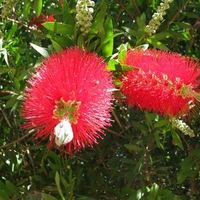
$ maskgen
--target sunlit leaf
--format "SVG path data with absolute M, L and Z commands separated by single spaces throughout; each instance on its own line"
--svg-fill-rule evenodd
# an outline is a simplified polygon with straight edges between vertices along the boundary
M 34 0 L 34 9 L 36 13 L 37 18 L 41 13 L 42 11 L 43 1 L 42 0 Z
M 49 55 L 46 49 L 35 44 L 31 43 L 29 44 L 39 53 L 44 57 L 48 57 Z
M 114 43 L 113 32 L 113 25 L 111 17 L 107 17 L 106 21 L 105 19 L 104 27 L 105 31 L 105 35 L 102 40 L 103 46 L 102 51 L 104 56 L 107 57 L 111 56 L 113 52 Z
M 72 25 L 60 23 L 58 22 L 46 22 L 42 24 L 46 29 L 53 32 L 58 34 L 69 35 L 73 34 L 74 30 L 74 27 Z

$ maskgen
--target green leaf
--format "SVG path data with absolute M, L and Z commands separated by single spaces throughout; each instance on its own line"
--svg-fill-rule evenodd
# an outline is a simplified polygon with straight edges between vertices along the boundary
M 60 176 L 58 172 L 56 172 L 55 176 L 55 180 L 58 191 L 62 199 L 63 200 L 65 200 L 62 190 L 60 186 Z
M 98 200 L 91 197 L 83 196 L 81 196 L 76 199 L 78 200 Z
M 34 9 L 36 13 L 37 18 L 41 13 L 42 11 L 42 7 L 43 3 L 42 0 L 34 0 Z
M 174 39 L 182 40 L 186 40 L 185 35 L 184 37 L 184 32 L 170 31 L 169 31 Z
M 10 41 L 13 36 L 17 30 L 18 28 L 18 24 L 15 23 L 15 25 L 14 23 L 8 33 L 6 40 L 7 42 Z
M 151 45 L 152 43 L 153 47 L 163 50 L 169 50 L 167 46 L 161 42 L 156 39 L 152 38 L 148 38 L 147 40 Z
M 9 99 L 6 104 L 6 108 L 10 108 L 14 107 L 15 103 L 16 105 L 17 99 L 18 96 L 14 95 L 12 95 L 11 97 L 10 95 L 10 99 Z
M 118 86 L 119 88 L 122 84 L 121 80 L 117 79 L 114 79 L 113 81 L 114 85 Z M 119 91 L 117 94 L 115 93 L 116 96 L 114 97 L 118 97 L 122 98 L 121 93 Z
M 142 148 L 132 144 L 125 144 L 125 146 L 124 144 L 125 148 L 129 149 L 127 150 L 136 151 L 140 151 L 144 149 Z
M 126 71 L 139 70 L 133 66 L 122 64 L 121 63 L 121 67 L 122 71 Z
M 180 149 L 184 150 L 184 148 L 181 140 L 178 134 L 178 133 L 173 130 L 172 131 L 172 136 L 175 142 L 178 146 Z
M 15 195 L 19 195 L 20 192 L 19 191 L 15 185 L 9 181 L 6 181 L 6 186 L 10 194 Z
M 107 7 L 107 3 L 103 0 L 100 5 L 99 7 L 99 11 L 96 15 L 93 21 L 90 33 L 98 34 L 100 37 L 104 36 L 105 32 L 104 27 L 104 23 Z
M 70 185 L 67 181 L 63 176 L 59 177 L 61 178 L 61 181 L 63 185 L 64 186 L 66 191 L 69 189 Z
M 195 155 L 199 160 L 200 162 L 200 149 L 194 149 L 193 151 Z
M 145 116 L 147 123 L 149 126 L 153 126 L 153 122 L 154 122 L 157 116 L 155 113 L 152 113 L 145 111 Z
M 85 42 L 84 38 L 82 34 L 81 33 L 78 37 L 77 42 L 78 47 L 82 48 L 83 47 Z
M 3 47 L 3 38 L 0 38 L 0 51 L 2 51 Z
M 152 187 L 150 189 L 150 193 L 148 197 L 150 197 L 150 199 L 155 199 L 156 198 L 159 191 L 159 185 L 158 185 L 155 183 L 153 183 Z
M 56 51 L 59 52 L 63 49 L 62 48 L 57 42 L 52 39 L 51 40 L 52 44 Z
M 39 53 L 44 57 L 45 57 L 45 58 L 49 56 L 49 55 L 46 49 L 35 44 L 31 43 L 29 44 Z
M 160 32 L 162 33 L 157 33 L 149 37 L 149 39 L 153 39 L 154 41 L 154 39 L 158 41 L 171 37 L 172 37 L 172 34 L 168 32 Z
M 110 71 L 115 71 L 116 69 L 116 65 L 120 64 L 116 61 L 117 60 L 111 59 L 108 61 L 107 69 Z
M 114 42 L 113 35 L 113 25 L 111 17 L 109 15 L 105 21 L 104 25 L 105 35 L 102 39 L 102 42 L 103 46 L 102 50 L 104 57 L 108 57 L 112 55 L 113 51 L 113 46 Z
M 42 194 L 42 198 L 44 198 L 44 200 L 56 200 L 58 199 L 49 194 L 43 193 Z
M 146 25 L 145 20 L 146 22 L 146 16 L 144 12 L 141 16 L 136 18 L 136 21 L 139 28 L 143 30 L 145 29 Z
M 134 121 L 133 123 L 132 121 L 132 123 L 134 127 L 135 128 L 139 130 L 144 133 L 146 133 L 148 130 L 148 128 L 142 124 Z
M 30 12 L 31 5 L 31 1 L 29 0 L 24 0 L 24 4 L 23 15 L 27 17 L 27 16 Z
M 179 26 L 179 27 L 183 29 L 187 29 L 191 30 L 192 29 L 192 25 L 190 23 L 184 22 L 175 22 L 173 23 Z
M 49 164 L 49 165 L 52 169 L 58 171 L 56 170 L 60 170 L 61 166 L 61 161 L 58 155 L 52 151 L 50 149 L 48 152 L 48 158 L 47 156 Z
M 154 134 L 156 143 L 158 147 L 164 150 L 164 146 L 160 141 L 160 131 L 156 131 Z
M 194 159 L 190 156 L 189 156 L 185 158 L 181 164 L 181 168 L 178 175 L 178 179 L 177 180 L 179 184 L 180 184 L 185 181 L 185 180 L 187 177 L 191 177 L 195 176 L 198 172 L 199 171 L 195 170 L 192 169 L 195 163 Z
M 126 58 L 128 47 L 129 46 L 125 44 L 121 44 L 119 48 L 118 57 L 119 62 L 122 63 L 123 63 L 125 58 Z
M 6 185 L 0 180 L 0 189 L 6 191 L 7 191 Z M 8 189 L 8 191 L 9 191 L 9 190 Z
M 68 35 L 72 35 L 74 32 L 74 27 L 72 25 L 66 24 L 55 22 L 46 22 L 42 24 L 46 29 L 55 33 L 65 35 L 65 36 Z
M 168 124 L 169 122 L 170 121 L 163 119 L 165 120 L 160 120 L 154 124 L 154 127 L 159 128 L 164 126 Z
M 9 66 L 8 57 L 8 53 L 6 49 L 2 48 L 0 52 L 0 55 L 3 54 L 4 58 L 5 61 L 8 66 Z
M 63 1 L 62 13 L 63 15 L 63 22 L 67 24 L 68 23 L 73 24 L 71 25 L 75 24 L 74 16 L 71 15 L 69 5 L 70 2 L 65 0 L 66 1 Z
M 178 175 L 178 177 L 177 181 L 179 185 L 180 184 L 184 182 L 186 178 L 191 177 L 197 176 L 195 175 L 199 172 L 196 170 L 191 170 L 182 172 Z
M 9 196 L 4 190 L 0 189 L 0 200 L 10 200 Z
M 137 30 L 137 31 L 133 29 L 131 29 L 128 27 L 121 27 L 130 35 L 134 37 L 138 38 L 142 37 L 141 36 L 140 32 Z
M 190 156 L 187 157 L 182 161 L 181 166 L 181 170 L 183 171 L 187 170 L 186 171 L 190 170 L 194 163 L 194 161 L 192 157 Z

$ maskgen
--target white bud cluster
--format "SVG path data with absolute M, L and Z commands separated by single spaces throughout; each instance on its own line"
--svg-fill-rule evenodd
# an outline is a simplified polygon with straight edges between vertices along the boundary
M 76 23 L 80 29 L 81 32 L 84 37 L 90 31 L 92 23 L 91 22 L 93 18 L 92 14 L 94 11 L 93 6 L 94 8 L 95 3 L 93 1 L 89 0 L 78 0 L 77 4 L 76 5 L 76 18 L 77 22 Z
M 169 9 L 170 6 L 168 5 L 174 0 L 162 0 L 162 1 L 158 7 L 156 11 L 153 15 L 152 18 L 149 23 L 146 27 L 146 30 L 145 31 L 150 35 L 155 34 L 157 30 L 161 24 L 161 23 L 163 20 L 164 19 L 163 16 L 166 15 L 166 10 Z
M 194 131 L 184 122 L 183 121 L 183 120 L 178 119 L 174 118 L 171 120 L 174 127 L 181 131 L 186 135 L 190 135 L 188 136 L 193 137 L 196 135 L 194 135 Z

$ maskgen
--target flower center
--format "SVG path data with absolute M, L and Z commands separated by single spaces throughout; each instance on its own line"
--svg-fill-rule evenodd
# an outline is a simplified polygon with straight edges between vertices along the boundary
M 60 100 L 56 102 L 55 108 L 53 112 L 53 118 L 59 119 L 61 122 L 63 119 L 67 119 L 70 123 L 72 123 L 76 124 L 79 116 L 78 110 L 79 110 L 81 103 L 80 101 L 70 100 L 69 100 L 66 102 L 65 102 L 62 97 Z

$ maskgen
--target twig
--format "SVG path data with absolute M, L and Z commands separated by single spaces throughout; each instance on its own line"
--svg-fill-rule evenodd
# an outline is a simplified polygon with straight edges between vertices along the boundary
M 119 2 L 118 2 L 120 6 L 124 9 L 129 16 L 134 20 L 135 18 L 125 6 Z
M 18 135 L 16 134 L 17 132 L 16 126 L 13 125 L 13 122 L 12 124 L 8 117 L 6 113 L 4 111 L 2 106 L 1 105 L 0 103 L 0 111 L 2 112 L 3 116 L 6 121 L 8 125 L 12 130 L 13 135 Z
M 31 134 L 32 134 L 32 131 L 29 131 L 28 133 L 17 139 L 7 144 L 0 147 L 0 150 L 4 148 L 6 148 L 12 145 L 21 141 L 27 137 Z
M 169 22 L 168 22 L 167 26 L 168 28 L 170 24 L 173 23 L 173 20 L 174 22 L 180 13 L 184 8 L 185 6 L 186 8 L 187 4 L 191 1 L 189 0 L 187 1 L 186 1 L 184 5 L 180 8 Z
M 119 137 L 124 138 L 126 137 L 124 136 L 120 133 L 118 133 L 108 128 L 106 130 L 111 133 Z M 124 132 L 123 130 L 122 134 Z
M 3 116 L 5 119 L 8 125 L 11 129 L 13 128 L 12 125 L 9 120 L 1 105 L 0 104 L 0 109 L 3 115 Z
M 141 15 L 141 12 L 135 0 L 132 0 L 133 3 L 139 15 Z
M 124 130 L 124 129 L 121 123 L 114 110 L 112 110 L 112 113 L 116 121 L 122 130 Z
M 39 33 L 37 29 L 34 27 L 28 25 L 20 21 L 14 19 L 8 18 L 6 18 L 8 21 L 13 22 L 20 25 L 20 26 L 24 27 L 28 30 L 32 31 L 36 34 L 40 36 L 45 36 L 43 34 Z M 3 16 L 1 15 L 0 15 L 1 18 Z
M 197 165 L 199 172 L 200 170 L 200 164 L 196 158 L 196 156 L 194 154 L 193 149 L 186 140 L 182 134 L 179 134 L 179 135 L 186 145 L 187 146 L 189 155 L 191 155 L 193 158 L 196 164 L 196 167 Z
M 0 94 L 10 94 L 17 95 L 19 94 L 12 91 L 4 90 L 6 91 L 2 90 L 4 91 L 0 91 Z
M 24 23 L 17 20 L 6 17 L 8 18 L 5 19 L 11 22 L 13 22 L 25 27 L 26 28 L 33 31 L 36 31 L 35 28 L 33 28 L 25 24 Z M 0 16 L 1 16 L 1 15 L 0 14 Z
M 25 143 L 26 145 L 26 151 L 28 156 L 30 160 L 30 162 L 32 166 L 34 174 L 35 174 L 36 171 L 35 170 L 33 159 L 32 157 L 29 149 L 27 143 Z

